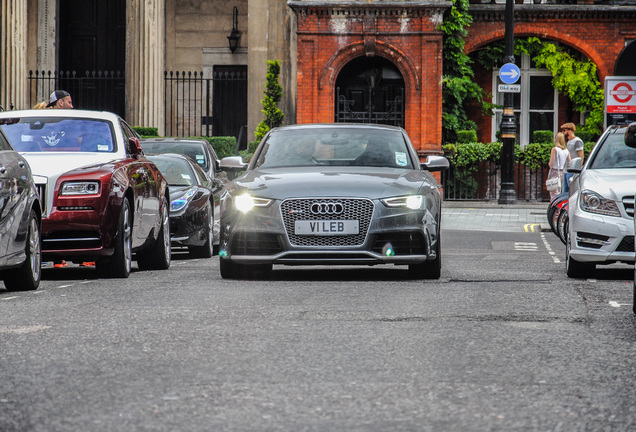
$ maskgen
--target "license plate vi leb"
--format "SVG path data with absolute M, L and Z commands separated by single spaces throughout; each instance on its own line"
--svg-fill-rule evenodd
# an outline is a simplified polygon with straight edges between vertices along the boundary
M 352 235 L 359 234 L 359 220 L 299 220 L 295 222 L 295 235 L 315 235 L 319 236 L 340 235 Z

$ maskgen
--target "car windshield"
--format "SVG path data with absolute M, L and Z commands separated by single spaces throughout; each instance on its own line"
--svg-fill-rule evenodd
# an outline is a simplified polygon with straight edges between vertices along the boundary
M 71 152 L 101 152 L 105 153 L 117 151 L 110 122 L 94 119 L 73 118 L 31 117 L 24 117 L 15 122 L 6 122 L 0 125 L 14 148 L 21 152 L 54 152 L 58 151 Z
M 145 154 L 149 155 L 153 155 L 167 153 L 173 153 L 185 155 L 189 157 L 194 161 L 207 173 L 209 169 L 209 159 L 206 155 L 206 151 L 204 145 L 200 143 L 158 142 L 141 142 Z
M 149 157 L 157 166 L 162 174 L 166 179 L 170 186 L 191 186 L 196 184 L 196 176 L 188 162 L 182 158 L 178 157 Z
M 275 130 L 270 133 L 259 154 L 256 161 L 256 167 L 269 168 L 324 165 L 339 166 L 366 166 L 400 168 L 413 168 L 413 162 L 403 135 L 397 130 L 383 130 L 375 128 L 335 128 L 321 127 L 316 129 L 305 128 L 293 130 L 285 129 Z
M 589 169 L 607 169 L 630 168 L 636 168 L 636 149 L 628 147 L 624 141 L 624 129 L 620 129 L 617 133 L 608 134 L 604 142 L 597 144 L 601 146 L 597 151 L 590 163 Z

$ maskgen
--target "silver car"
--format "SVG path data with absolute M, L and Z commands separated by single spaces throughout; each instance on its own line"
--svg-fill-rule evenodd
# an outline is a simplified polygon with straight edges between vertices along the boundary
M 415 278 L 439 278 L 441 273 L 440 227 L 441 201 L 438 183 L 430 172 L 448 168 L 448 161 L 442 156 L 429 156 L 423 165 L 403 128 L 378 125 L 330 124 L 288 126 L 273 129 L 263 138 L 248 167 L 240 157 L 223 158 L 221 169 L 247 170 L 244 174 L 227 185 L 221 201 L 220 271 L 223 278 L 253 277 L 257 272 L 270 272 L 273 264 L 292 265 L 371 265 L 384 264 L 407 265 L 411 276 Z
M 625 145 L 625 126 L 613 126 L 608 128 L 600 138 L 583 166 L 580 158 L 573 159 L 568 166 L 568 172 L 579 173 L 572 180 L 568 205 L 569 223 L 566 247 L 566 268 L 568 276 L 574 278 L 588 277 L 592 275 L 597 264 L 609 264 L 617 262 L 633 263 L 635 259 L 634 244 L 634 192 L 636 188 L 636 150 Z
M 34 290 L 39 287 L 41 276 L 41 222 L 42 208 L 31 170 L 25 158 L 15 151 L 0 128 L 0 280 L 3 280 L 6 288 L 11 291 Z

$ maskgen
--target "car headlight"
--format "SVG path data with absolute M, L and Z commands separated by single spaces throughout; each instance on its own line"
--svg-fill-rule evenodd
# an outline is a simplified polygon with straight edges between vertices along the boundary
M 589 190 L 581 191 L 579 202 L 580 207 L 583 211 L 600 214 L 619 217 L 621 216 L 620 212 L 616 203 L 614 200 L 610 200 L 603 197 L 597 193 Z
M 98 195 L 100 192 L 100 181 L 69 181 L 63 183 L 60 189 L 60 195 L 64 196 L 87 195 Z
M 233 200 L 233 204 L 235 209 L 243 213 L 246 213 L 250 211 L 255 207 L 266 207 L 270 205 L 272 201 L 271 199 L 253 197 L 247 194 L 236 196 Z
M 185 194 L 180 197 L 176 199 L 171 201 L 170 211 L 178 211 L 184 208 L 196 193 L 198 188 L 194 187 L 189 189 Z
M 420 209 L 424 200 L 424 196 L 420 195 L 412 195 L 406 196 L 396 197 L 381 199 L 382 203 L 388 207 L 405 207 L 409 209 L 415 210 Z

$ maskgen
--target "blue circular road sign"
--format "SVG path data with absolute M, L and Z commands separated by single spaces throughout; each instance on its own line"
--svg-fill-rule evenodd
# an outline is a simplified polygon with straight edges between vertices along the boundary
M 499 76 L 502 82 L 506 84 L 512 84 L 516 83 L 519 79 L 520 75 L 520 71 L 518 67 L 513 63 L 505 63 L 501 68 L 499 72 Z

